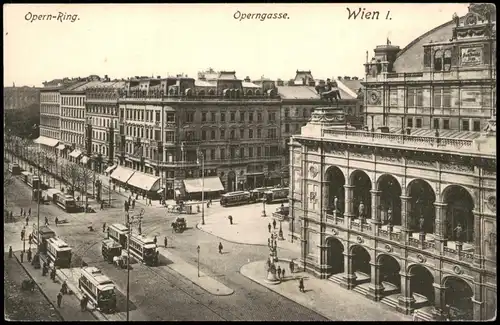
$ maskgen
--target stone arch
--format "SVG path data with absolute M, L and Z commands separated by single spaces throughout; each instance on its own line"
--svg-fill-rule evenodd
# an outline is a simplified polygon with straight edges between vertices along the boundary
M 353 211 L 355 216 L 359 218 L 370 218 L 371 214 L 371 195 L 370 191 L 372 188 L 372 180 L 368 174 L 365 171 L 357 169 L 352 172 L 349 177 L 349 184 L 354 187 L 352 191 L 352 203 L 354 208 Z M 363 203 L 364 208 L 361 207 L 361 203 Z
M 407 273 L 412 274 L 410 281 L 410 289 L 414 299 L 415 299 L 415 308 L 419 308 L 430 305 L 433 306 L 435 298 L 433 285 L 434 281 L 434 273 L 432 269 L 425 265 L 417 263 L 411 263 L 407 268 Z
M 426 181 L 422 179 L 414 179 L 407 184 L 406 190 L 407 196 L 410 197 L 408 203 L 409 205 L 408 210 L 410 221 L 410 228 L 414 231 L 422 231 L 425 233 L 434 233 L 435 217 L 435 208 L 434 204 L 436 201 L 436 193 L 433 187 Z M 423 216 L 423 223 L 421 219 Z
M 205 96 L 205 91 L 204 90 L 200 90 L 199 92 L 198 90 L 198 96 Z
M 382 253 L 377 256 L 376 261 L 379 265 L 380 279 L 381 284 L 384 286 L 384 295 L 390 295 L 401 291 L 401 279 L 400 272 L 402 268 L 401 264 L 401 260 L 395 256 L 386 253 Z
M 474 296 L 474 286 L 468 281 L 461 277 L 451 275 L 443 277 L 442 284 L 445 288 L 445 306 L 441 306 L 449 311 L 453 320 L 473 320 L 473 304 L 472 300 Z
M 371 267 L 370 263 L 372 260 L 372 255 L 368 249 L 362 245 L 354 244 L 348 249 L 351 255 L 353 271 L 356 275 L 358 284 L 361 282 L 368 282 L 371 276 Z
M 331 166 L 326 169 L 324 179 L 327 181 L 328 185 L 326 188 L 327 191 L 326 196 L 328 199 L 327 209 L 328 213 L 333 213 L 336 208 L 338 215 L 343 215 L 345 209 L 344 205 L 345 199 L 345 194 L 344 185 L 346 184 L 346 180 L 343 171 L 339 167 L 335 166 Z M 335 197 L 337 197 L 337 205 L 335 208 Z
M 380 200 L 381 218 L 384 223 L 389 223 L 392 225 L 401 225 L 401 203 L 402 187 L 400 183 L 397 178 L 390 174 L 383 174 L 378 177 L 376 182 L 377 190 L 381 191 L 380 192 Z
M 212 95 L 211 96 L 215 95 L 215 90 L 214 89 L 210 89 L 208 92 L 208 95 Z
M 462 185 L 454 184 L 447 184 L 442 190 L 440 196 L 443 201 L 445 200 L 446 196 L 450 195 L 450 190 L 451 192 L 454 188 L 459 187 L 466 191 L 470 196 L 471 199 L 474 204 L 474 206 L 476 206 L 475 201 L 476 201 L 474 191 L 468 187 Z
M 448 239 L 456 241 L 469 242 L 473 242 L 474 230 L 474 216 L 473 212 L 475 205 L 473 196 L 468 189 L 460 185 L 449 185 L 442 191 L 442 199 L 446 206 L 445 228 L 446 230 L 445 234 Z
M 344 255 L 345 247 L 344 243 L 340 239 L 333 236 L 328 236 L 325 240 L 325 244 L 328 248 L 327 255 L 327 259 L 326 263 L 329 267 L 329 274 L 336 274 L 344 272 Z
M 246 95 L 248 96 L 252 96 L 253 95 L 253 91 L 250 89 L 246 91 Z

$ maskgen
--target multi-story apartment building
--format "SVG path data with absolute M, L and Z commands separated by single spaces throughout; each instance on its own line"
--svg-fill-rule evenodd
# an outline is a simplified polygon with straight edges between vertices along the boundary
M 367 64 L 366 103 L 369 131 L 346 128 L 344 112 L 334 106 L 314 109 L 310 124 L 302 128 L 302 134 L 293 136 L 291 155 L 291 231 L 293 240 L 300 240 L 302 255 L 300 262 L 306 270 L 407 314 L 419 309 L 418 316 L 423 319 L 441 318 L 449 312 L 462 319 L 484 320 L 495 318 L 497 310 L 496 237 L 496 63 L 493 59 L 496 55 L 496 22 L 493 10 L 489 12 L 487 4 L 469 6 L 469 13 L 428 32 L 400 51 L 391 44 L 375 48 L 376 59 Z M 401 126 L 409 129 L 402 134 Z M 480 127 L 473 127 L 477 119 Z M 485 126 L 484 132 L 475 131 Z M 392 89 L 397 88 L 396 98 Z
M 282 141 L 281 146 L 285 152 L 289 152 L 289 141 L 291 136 L 295 134 L 300 134 L 301 127 L 307 124 L 314 108 L 324 106 L 328 102 L 321 98 L 319 89 L 318 88 L 325 85 L 325 80 L 315 80 L 310 71 L 297 70 L 295 78 L 288 81 L 286 86 L 282 80 L 277 80 L 278 93 L 282 101 L 281 114 L 281 127 Z M 337 102 L 339 106 L 345 108 L 346 112 L 349 116 L 348 123 L 358 126 L 362 126 L 362 101 L 358 99 L 358 90 L 363 87 L 357 77 L 352 78 L 348 77 L 338 77 L 334 84 L 334 86 L 339 88 L 341 99 Z M 285 159 L 284 168 L 288 169 L 289 162 L 288 155 Z M 288 180 L 288 171 L 286 171 L 287 178 Z
M 168 197 L 173 197 L 174 193 L 185 194 L 187 179 L 191 184 L 200 183 L 202 169 L 200 155 L 204 157 L 203 161 L 205 176 L 217 176 L 209 179 L 219 184 L 206 185 L 206 188 L 215 187 L 228 191 L 274 184 L 279 184 L 282 180 L 281 169 L 284 153 L 280 151 L 281 136 L 280 127 L 280 101 L 273 83 L 269 82 L 257 87 L 249 82 L 237 79 L 234 72 L 220 72 L 217 79 L 206 75 L 200 81 L 184 77 L 149 79 L 136 79 L 128 81 L 128 97 L 119 99 L 120 111 L 119 121 L 121 140 L 121 150 L 118 154 L 120 163 L 140 171 L 160 176 Z
M 86 137 L 86 151 L 91 159 L 91 167 L 98 172 L 103 172 L 108 167 L 115 165 L 115 154 L 119 140 L 119 132 L 118 121 L 119 111 L 118 100 L 125 90 L 126 82 L 119 80 L 111 81 L 105 76 L 104 80 L 96 86 L 85 89 L 86 97 L 86 126 L 87 130 Z
M 61 98 L 60 91 L 66 89 L 70 89 L 83 83 L 80 78 L 74 79 L 65 78 L 63 79 L 57 79 L 43 83 L 44 87 L 40 89 L 40 121 L 39 125 L 40 137 L 34 141 L 39 144 L 44 151 L 57 155 L 65 150 L 65 146 L 63 144 L 59 144 L 61 137 Z
M 64 144 L 66 149 L 63 153 L 63 156 L 72 160 L 77 161 L 85 157 L 80 157 L 86 153 L 86 114 L 85 103 L 86 99 L 85 92 L 87 88 L 95 87 L 101 83 L 99 76 L 91 76 L 71 87 L 67 87 L 60 90 L 61 110 L 61 126 L 60 141 Z M 82 163 L 88 163 L 88 155 Z

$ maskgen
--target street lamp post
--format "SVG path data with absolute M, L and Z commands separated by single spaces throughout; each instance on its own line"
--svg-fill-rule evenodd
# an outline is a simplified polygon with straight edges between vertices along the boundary
M 201 211 L 202 215 L 202 225 L 205 225 L 204 212 L 204 158 L 205 160 L 203 153 L 200 152 L 199 155 L 200 159 L 201 157 L 202 176 L 202 207 Z
M 197 253 L 198 257 L 197 261 L 198 271 L 198 277 L 200 277 L 199 264 L 200 247 L 198 244 L 197 249 Z
M 144 209 L 141 209 L 139 216 L 132 216 L 132 220 L 130 220 L 130 217 L 128 212 L 126 212 L 126 217 L 128 230 L 127 243 L 127 290 L 126 294 L 127 298 L 126 303 L 126 308 L 127 310 L 126 317 L 127 323 L 129 320 L 129 305 L 130 283 L 130 265 L 129 267 L 130 261 L 130 239 L 132 231 L 132 227 L 133 225 L 141 222 L 142 216 L 144 213 Z

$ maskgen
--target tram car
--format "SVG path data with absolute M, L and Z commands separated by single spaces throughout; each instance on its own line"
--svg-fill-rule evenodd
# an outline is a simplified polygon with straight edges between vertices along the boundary
M 14 175 L 19 175 L 21 174 L 21 170 L 19 164 L 15 163 L 9 163 L 8 165 L 8 169 L 11 174 Z
M 78 282 L 79 289 L 88 296 L 90 301 L 95 305 L 97 309 L 108 312 L 112 312 L 116 311 L 116 296 L 114 283 L 97 268 L 95 267 L 83 267 L 81 270 L 81 275 Z
M 113 224 L 109 226 L 108 227 L 108 238 L 112 239 L 112 240 L 121 245 L 123 249 L 127 249 L 127 237 L 128 229 L 125 225 L 121 224 Z
M 221 206 L 225 207 L 232 206 L 247 204 L 251 202 L 251 196 L 250 192 L 246 191 L 235 191 L 237 192 L 232 192 L 224 194 L 221 196 L 220 201 Z
M 264 198 L 266 203 L 273 203 L 288 202 L 289 188 L 275 188 L 266 192 Z
M 21 179 L 24 183 L 28 184 L 28 177 L 34 175 L 30 172 L 26 171 L 22 171 L 21 174 Z
M 36 246 L 40 245 L 40 251 L 44 253 L 48 252 L 47 251 L 47 240 L 56 236 L 55 232 L 47 226 L 40 226 L 39 233 L 38 231 L 38 227 L 34 224 L 33 223 L 32 237 L 33 242 Z M 39 237 L 40 237 L 40 239 L 41 243 L 37 242 Z
M 265 195 L 265 193 L 273 189 L 273 187 L 259 187 L 261 188 L 256 188 L 250 191 L 251 198 L 251 202 L 258 202 L 262 200 L 262 199 Z
M 35 175 L 31 174 L 30 173 L 27 177 L 26 183 L 31 187 L 34 189 L 38 189 L 41 188 L 41 181 L 39 177 Z
M 137 259 L 141 262 L 149 266 L 153 266 L 157 264 L 157 259 L 156 261 L 157 253 L 157 246 L 154 242 L 153 238 L 148 237 L 141 235 L 135 234 L 131 234 L 129 242 L 130 242 L 130 253 Z
M 77 211 L 77 207 L 75 199 L 71 196 L 66 194 L 60 193 L 54 193 L 53 195 L 53 199 L 57 206 L 69 213 Z
M 59 238 L 54 237 L 47 240 L 47 255 L 52 263 L 53 263 L 55 267 L 64 268 L 69 268 L 71 261 L 72 251 L 71 247 Z
M 104 239 L 102 242 L 102 250 L 101 248 L 103 258 L 109 263 L 113 263 L 113 258 L 116 256 L 120 256 L 122 251 L 122 246 L 118 243 L 116 242 L 112 239 Z

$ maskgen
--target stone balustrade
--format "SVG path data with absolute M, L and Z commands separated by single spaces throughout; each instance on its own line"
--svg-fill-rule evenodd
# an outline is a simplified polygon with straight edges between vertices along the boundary
M 464 151 L 474 151 L 473 140 L 468 139 L 450 138 L 427 136 L 419 136 L 403 134 L 370 132 L 366 131 L 331 129 L 330 129 L 322 129 L 323 137 L 344 139 L 366 143 L 387 144 L 392 146 L 397 145 L 412 147 L 416 146 L 420 147 L 440 149 L 446 149 Z

